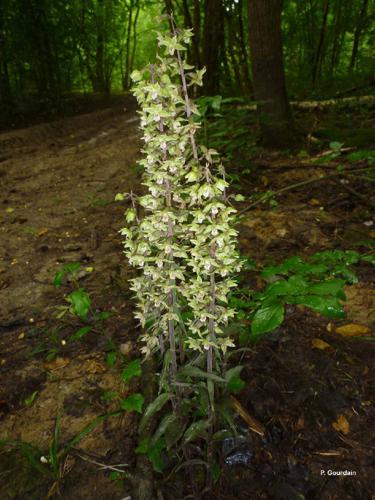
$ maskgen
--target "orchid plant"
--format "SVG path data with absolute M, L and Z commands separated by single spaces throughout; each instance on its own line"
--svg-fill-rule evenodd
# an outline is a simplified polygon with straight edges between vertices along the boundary
M 131 280 L 131 288 L 135 295 L 137 306 L 135 314 L 143 329 L 141 350 L 146 358 L 159 352 L 167 369 L 168 393 L 175 391 L 170 398 L 174 411 L 180 412 L 182 397 L 192 397 L 193 390 L 184 391 L 179 375 L 197 359 L 204 360 L 206 377 L 211 383 L 217 373 L 217 379 L 225 382 L 223 356 L 234 344 L 225 327 L 236 312 L 228 305 L 228 294 L 237 285 L 232 275 L 240 270 L 241 262 L 236 248 L 237 232 L 234 228 L 236 211 L 231 204 L 223 166 L 216 151 L 197 144 L 197 132 L 200 127 L 199 112 L 189 94 L 192 87 L 202 85 L 204 70 L 196 70 L 185 61 L 183 56 L 193 36 L 191 30 L 177 30 L 171 17 L 171 34 L 157 34 L 159 51 L 156 64 L 152 64 L 143 70 L 133 72 L 134 92 L 140 107 L 140 127 L 143 133 L 143 157 L 138 163 L 144 170 L 143 178 L 146 194 L 138 197 L 133 193 L 118 196 L 128 199 L 131 205 L 125 213 L 127 225 L 121 232 L 125 239 L 125 252 L 130 264 L 138 270 L 137 276 Z M 215 390 L 211 384 L 209 416 L 213 420 Z M 169 396 L 163 399 L 163 404 L 168 400 Z M 162 404 L 156 404 L 158 411 Z

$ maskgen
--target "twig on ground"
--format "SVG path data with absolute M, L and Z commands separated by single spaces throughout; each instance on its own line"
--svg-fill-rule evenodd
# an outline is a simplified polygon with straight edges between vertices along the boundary
M 122 464 L 108 465 L 97 461 L 87 457 L 78 453 L 75 453 L 75 455 L 85 461 L 99 466 L 99 470 L 109 470 L 122 473 L 127 472 L 122 469 L 118 468 L 121 467 L 129 467 L 129 465 L 127 464 Z
M 340 183 L 337 179 L 337 177 L 344 177 L 349 174 L 363 172 L 371 169 L 374 167 L 365 167 L 367 168 L 355 169 L 351 169 L 348 173 L 347 171 L 335 172 L 335 173 L 291 184 L 273 192 L 272 195 L 275 196 L 279 195 L 296 188 L 316 183 L 327 180 L 331 180 L 338 184 L 353 195 L 359 198 L 362 202 L 371 207 L 374 207 L 374 204 L 367 198 L 363 195 L 359 193 L 355 190 L 344 184 Z M 264 197 L 255 201 L 243 209 L 238 212 L 238 217 L 256 206 L 267 201 Z
M 365 196 L 346 184 L 341 183 L 338 179 L 334 178 L 330 179 L 336 184 L 345 190 L 358 198 L 365 204 L 370 207 L 374 208 L 374 204 Z

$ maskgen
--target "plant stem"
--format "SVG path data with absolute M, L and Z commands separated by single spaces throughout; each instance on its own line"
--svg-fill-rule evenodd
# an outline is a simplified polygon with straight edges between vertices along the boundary
M 177 57 L 184 96 L 185 101 L 186 113 L 187 118 L 190 119 L 192 114 L 192 112 L 187 86 L 185 73 L 182 60 L 181 55 L 179 50 L 177 50 Z M 192 149 L 194 159 L 198 162 L 198 154 L 197 147 L 193 132 L 191 131 L 189 132 Z M 174 37 L 177 35 L 173 14 L 171 11 L 170 16 L 171 26 Z

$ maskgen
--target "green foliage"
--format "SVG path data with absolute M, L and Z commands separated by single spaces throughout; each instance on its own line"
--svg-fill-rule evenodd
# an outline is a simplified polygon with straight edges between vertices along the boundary
M 139 425 L 140 432 L 142 432 L 152 416 L 163 408 L 166 403 L 170 400 L 172 395 L 169 393 L 162 393 L 149 404 L 145 410 Z
M 93 329 L 92 328 L 91 326 L 84 326 L 78 330 L 72 335 L 69 338 L 69 342 L 73 342 L 78 340 L 82 338 Z
M 130 395 L 121 402 L 121 408 L 124 410 L 131 411 L 135 411 L 142 414 L 142 410 L 144 402 L 144 398 L 142 394 L 138 393 Z
M 106 362 L 109 367 L 113 367 L 115 365 L 117 358 L 117 352 L 115 351 L 111 351 L 107 353 L 106 358 Z
M 231 303 L 237 310 L 237 318 L 243 325 L 240 329 L 240 337 L 242 342 L 258 339 L 262 334 L 273 331 L 283 323 L 286 304 L 302 305 L 328 318 L 339 319 L 345 316 L 342 302 L 346 299 L 344 289 L 346 283 L 354 283 L 358 281 L 353 266 L 361 261 L 375 263 L 373 254 L 362 255 L 355 251 L 327 250 L 315 254 L 306 261 L 296 256 L 290 258 L 278 265 L 265 266 L 260 274 L 268 283 L 263 291 L 259 292 L 241 290 L 231 296 Z M 246 326 L 247 322 L 251 322 L 250 331 Z
M 139 359 L 134 359 L 122 372 L 121 377 L 124 382 L 128 382 L 134 378 L 137 377 L 141 376 L 142 372 L 141 364 L 141 360 Z
M 39 391 L 34 391 L 31 395 L 24 400 L 25 405 L 28 406 L 32 406 L 37 397 L 39 393 Z
M 375 165 L 375 151 L 373 150 L 359 150 L 354 152 L 353 152 L 348 155 L 347 158 L 350 162 L 354 162 L 361 161 L 365 160 L 369 162 L 370 164 Z
M 53 283 L 56 288 L 60 288 L 61 287 L 63 278 L 67 275 L 73 278 L 74 279 L 81 266 L 80 263 L 76 262 L 71 262 L 73 263 L 68 263 L 64 265 L 61 269 L 57 271 Z
M 161 438 L 154 444 L 152 446 L 147 438 L 140 443 L 136 449 L 136 453 L 141 454 L 146 454 L 153 466 L 154 471 L 159 473 L 163 472 L 165 466 L 162 454 L 165 447 L 165 442 Z
M 78 316 L 82 321 L 86 321 L 89 311 L 90 311 L 91 301 L 89 294 L 83 289 L 77 289 L 72 292 L 67 296 L 67 300 L 71 305 L 70 311 Z
M 48 478 L 59 481 L 64 477 L 64 469 L 62 466 L 71 449 L 81 442 L 81 440 L 99 425 L 103 423 L 108 417 L 121 415 L 121 411 L 115 411 L 98 417 L 87 425 L 78 433 L 65 445 L 61 441 L 61 434 L 60 417 L 56 416 L 52 437 L 47 451 L 44 451 L 33 445 L 22 441 L 8 440 L 0 440 L 0 448 L 15 448 L 21 451 L 35 471 Z

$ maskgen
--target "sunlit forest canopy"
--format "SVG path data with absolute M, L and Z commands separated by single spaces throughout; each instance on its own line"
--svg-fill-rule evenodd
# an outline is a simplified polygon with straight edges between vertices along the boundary
M 194 29 L 194 41 L 189 52 L 189 61 L 200 67 L 206 66 L 207 72 L 203 93 L 207 95 L 219 94 L 252 97 L 253 93 L 249 34 L 248 2 L 241 0 L 184 0 L 178 1 L 114 0 L 2 0 L 0 10 L 0 97 L 3 109 L 18 106 L 32 98 L 44 99 L 61 107 L 63 97 L 70 93 L 113 93 L 130 89 L 130 72 L 155 59 L 156 47 L 153 29 L 163 27 L 156 18 L 173 7 L 177 23 L 181 26 Z M 282 15 L 283 54 L 289 96 L 295 98 L 331 96 L 357 89 L 365 92 L 373 83 L 374 1 L 370 0 L 284 0 Z

